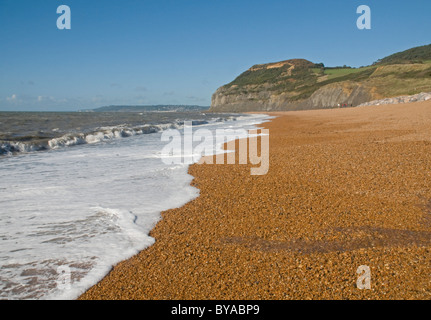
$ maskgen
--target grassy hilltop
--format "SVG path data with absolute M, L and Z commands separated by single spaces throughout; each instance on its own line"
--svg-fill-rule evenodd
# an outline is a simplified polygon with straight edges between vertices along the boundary
M 352 68 L 347 66 L 333 67 L 326 67 L 321 63 L 317 64 L 303 59 L 294 59 L 274 63 L 255 65 L 240 75 L 232 82 L 218 89 L 213 96 L 211 111 L 249 111 L 288 110 L 326 108 L 334 107 L 340 104 L 357 105 L 367 101 L 403 95 L 412 95 L 418 93 L 431 91 L 431 45 L 428 45 L 407 50 L 384 58 L 369 66 L 358 68 Z

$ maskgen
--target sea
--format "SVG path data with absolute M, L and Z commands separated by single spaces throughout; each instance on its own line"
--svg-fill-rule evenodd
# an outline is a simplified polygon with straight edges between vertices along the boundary
M 218 129 L 255 129 L 257 124 L 267 121 L 269 117 L 262 115 L 226 114 L 214 114 L 201 111 L 184 112 L 51 112 L 0 112 L 0 300 L 73 300 L 99 281 L 119 262 L 129 258 L 156 242 L 149 234 L 161 218 L 161 212 L 173 208 L 180 207 L 199 196 L 199 190 L 189 185 L 193 178 L 187 173 L 190 162 L 166 161 L 163 151 L 168 142 L 162 136 L 168 130 L 184 133 L 186 128 L 193 130 L 204 129 L 210 135 Z M 211 146 L 214 154 L 224 152 L 214 139 Z M 193 155 L 193 162 L 198 162 L 199 156 Z

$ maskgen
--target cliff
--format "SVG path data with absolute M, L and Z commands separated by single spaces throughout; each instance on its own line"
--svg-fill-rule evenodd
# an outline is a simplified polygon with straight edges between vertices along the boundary
M 420 60 L 421 57 L 429 57 L 431 46 L 426 46 L 416 50 L 411 49 L 404 54 L 400 53 L 381 60 L 373 65 L 359 68 L 342 67 L 328 68 L 321 63 L 317 64 L 303 59 L 295 59 L 272 63 L 255 65 L 240 75 L 232 82 L 219 88 L 212 96 L 211 112 L 237 112 L 260 111 L 293 110 L 332 108 L 342 105 L 356 106 L 369 101 L 404 95 L 409 95 L 431 91 L 431 60 Z M 413 56 L 416 60 L 412 61 L 406 58 Z

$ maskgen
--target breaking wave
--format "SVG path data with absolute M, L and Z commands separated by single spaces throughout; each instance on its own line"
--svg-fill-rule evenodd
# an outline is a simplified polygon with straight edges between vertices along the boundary
M 0 155 L 13 155 L 19 153 L 25 153 L 50 150 L 79 145 L 97 143 L 114 139 L 125 138 L 138 135 L 151 134 L 170 129 L 181 129 L 184 125 L 184 121 L 176 121 L 172 123 L 158 124 L 148 124 L 140 126 L 128 127 L 127 125 L 123 125 L 112 127 L 102 127 L 87 133 L 70 133 L 65 135 L 42 141 L 36 138 L 37 142 L 28 141 L 24 142 L 18 141 L 0 141 Z M 236 118 L 231 116 L 232 117 L 218 118 L 209 121 L 205 120 L 191 120 L 192 126 L 198 126 L 216 122 L 228 121 L 229 120 L 236 120 Z

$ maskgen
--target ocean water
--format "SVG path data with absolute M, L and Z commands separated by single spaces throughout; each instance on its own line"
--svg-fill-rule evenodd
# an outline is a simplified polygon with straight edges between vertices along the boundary
M 94 118 L 87 122 L 78 117 L 75 123 L 66 119 L 68 115 L 49 115 L 59 117 L 56 121 L 29 122 L 33 132 L 23 132 L 28 128 L 24 125 L 13 127 L 10 118 L 4 126 L 6 117 L 0 117 L 0 130 L 3 137 L 0 167 L 0 299 L 74 299 L 103 278 L 115 264 L 132 256 L 155 242 L 148 234 L 160 219 L 160 213 L 165 210 L 182 206 L 199 195 L 199 190 L 190 186 L 192 178 L 187 172 L 189 164 L 163 161 L 163 149 L 167 142 L 162 141 L 162 135 L 167 129 L 182 131 L 184 127 L 193 124 L 193 131 L 204 127 L 209 134 L 218 129 L 251 129 L 268 118 L 263 115 L 232 115 L 214 118 L 214 115 L 189 115 L 151 115 L 152 120 L 135 120 L 137 116 L 125 115 L 105 115 L 117 119 L 110 122 Z M 214 153 L 223 151 L 213 142 Z
M 185 120 L 191 120 L 196 124 L 204 124 L 210 121 L 221 122 L 232 118 L 233 114 L 220 114 L 214 119 L 214 115 L 201 112 L 143 112 L 137 113 L 129 112 L 75 113 L 45 112 L 0 112 L 0 156 L 21 152 L 42 151 L 67 146 L 82 144 L 93 143 L 114 138 L 153 133 L 169 128 L 179 128 Z

